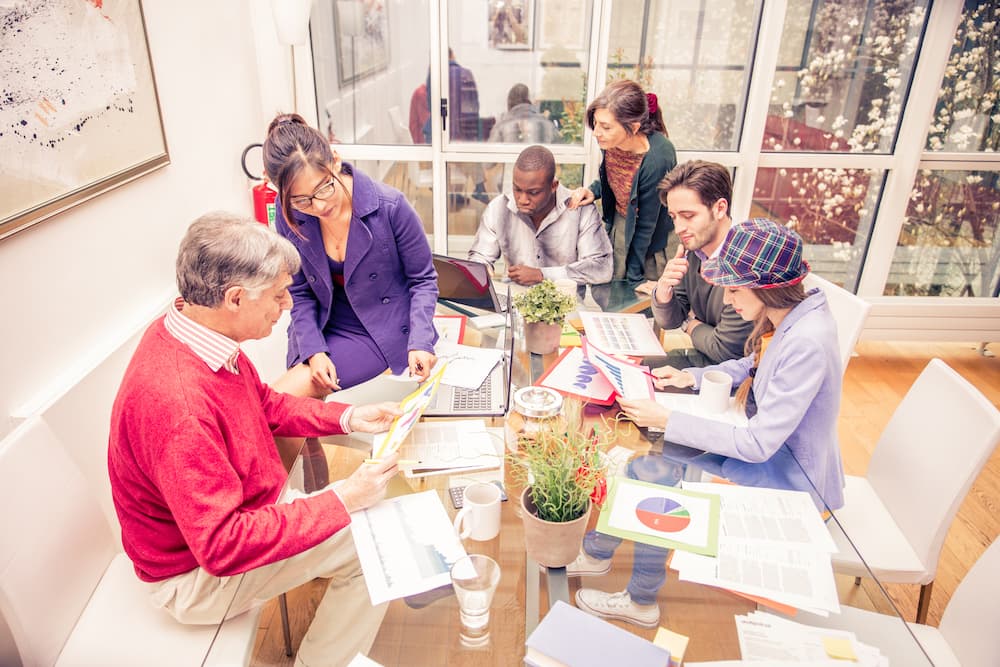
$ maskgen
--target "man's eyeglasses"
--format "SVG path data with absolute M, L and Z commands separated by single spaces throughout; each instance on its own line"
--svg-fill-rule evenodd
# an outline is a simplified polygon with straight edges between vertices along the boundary
M 311 207 L 314 199 L 323 201 L 329 199 L 334 193 L 336 189 L 336 182 L 334 178 L 328 182 L 318 187 L 311 196 L 302 195 L 290 197 L 289 202 L 290 206 L 301 211 L 305 211 Z

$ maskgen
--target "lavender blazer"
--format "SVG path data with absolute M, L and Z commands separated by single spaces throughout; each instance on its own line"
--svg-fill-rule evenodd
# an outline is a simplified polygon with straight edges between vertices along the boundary
M 807 491 L 834 510 L 843 506 L 844 477 L 841 463 L 837 427 L 842 385 L 842 373 L 836 327 L 822 291 L 813 289 L 804 301 L 795 306 L 778 326 L 755 374 L 753 388 L 758 410 L 746 427 L 742 428 L 676 411 L 667 419 L 664 440 L 721 455 L 720 468 L 711 469 L 740 484 L 763 487 Z M 688 368 L 699 386 L 704 371 L 715 370 L 727 372 L 737 387 L 747 376 L 752 365 L 752 356 L 703 368 Z
M 437 338 L 433 320 L 438 293 L 436 273 L 421 221 L 400 191 L 377 182 L 345 162 L 344 170 L 353 175 L 353 218 L 345 255 L 344 288 L 357 315 L 388 362 L 393 372 L 399 374 L 407 368 L 409 350 L 432 351 Z M 294 211 L 294 216 L 304 239 L 292 231 L 282 215 L 280 203 L 276 206 L 276 230 L 296 247 L 302 260 L 302 268 L 294 277 L 290 290 L 293 300 L 287 357 L 288 368 L 320 352 L 329 352 L 323 331 L 330 323 L 334 289 L 342 289 L 333 283 L 317 217 Z

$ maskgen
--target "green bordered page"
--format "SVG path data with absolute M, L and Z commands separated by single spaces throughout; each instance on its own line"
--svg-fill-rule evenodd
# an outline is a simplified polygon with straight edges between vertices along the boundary
M 709 556 L 717 556 L 720 512 L 720 500 L 718 495 L 684 490 L 677 487 L 666 486 L 620 477 L 611 478 L 608 497 L 600 514 L 597 526 L 599 532 L 668 549 L 678 549 Z

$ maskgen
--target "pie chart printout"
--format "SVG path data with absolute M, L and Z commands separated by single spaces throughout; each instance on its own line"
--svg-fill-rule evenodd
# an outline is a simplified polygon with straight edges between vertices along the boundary
M 640 501 L 636 507 L 636 515 L 639 521 L 647 527 L 658 532 L 673 533 L 684 530 L 691 523 L 691 517 L 687 509 L 674 500 L 663 497 L 649 497 Z

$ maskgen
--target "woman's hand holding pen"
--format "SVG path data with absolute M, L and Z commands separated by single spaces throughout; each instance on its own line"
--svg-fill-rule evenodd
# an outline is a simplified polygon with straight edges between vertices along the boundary
M 307 364 L 310 370 L 310 376 L 312 381 L 315 386 L 324 390 L 328 393 L 340 389 L 336 368 L 332 361 L 327 353 L 320 352 L 315 354 L 309 358 Z
M 667 387 L 687 388 L 693 386 L 695 382 L 695 378 L 690 372 L 679 370 L 671 366 L 667 365 L 652 370 L 651 375 L 657 389 L 663 389 Z
M 686 257 L 686 250 L 683 243 L 679 243 L 677 252 L 674 258 L 670 259 L 661 275 L 653 292 L 654 299 L 659 303 L 664 304 L 669 302 L 672 298 L 673 292 L 673 288 L 680 283 L 688 269 L 688 261 Z
M 425 381 L 429 377 L 431 369 L 437 361 L 436 357 L 433 353 L 421 350 L 410 350 L 408 356 L 409 371 L 411 375 L 421 381 Z

